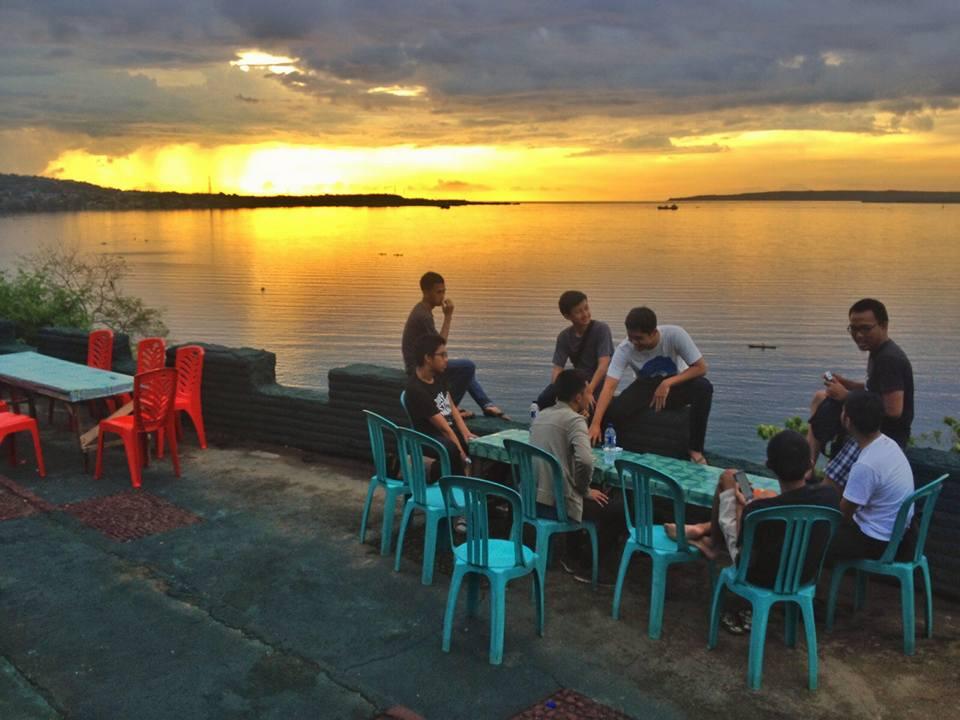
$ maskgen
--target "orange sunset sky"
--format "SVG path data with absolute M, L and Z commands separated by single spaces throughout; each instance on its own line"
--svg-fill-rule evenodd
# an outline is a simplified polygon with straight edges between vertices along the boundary
M 473 199 L 584 200 L 656 199 L 693 193 L 793 189 L 883 189 L 960 190 L 960 4 L 953 2 L 881 3 L 663 2 L 368 2 L 172 0 L 164 3 L 110 0 L 75 3 L 11 0 L 0 5 L 0 172 L 43 175 L 131 189 L 234 192 L 246 194 L 372 192 Z

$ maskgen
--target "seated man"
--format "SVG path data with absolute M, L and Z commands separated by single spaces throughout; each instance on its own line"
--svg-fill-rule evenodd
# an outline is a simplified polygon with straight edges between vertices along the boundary
M 423 335 L 437 332 L 433 316 L 433 309 L 441 306 L 444 320 L 439 334 L 446 344 L 448 340 L 454 306 L 452 301 L 445 296 L 445 283 L 443 277 L 434 272 L 427 272 L 419 279 L 423 298 L 412 308 L 404 327 L 402 337 L 402 353 L 407 374 L 412 376 L 420 358 L 416 357 L 415 346 L 417 339 Z M 486 394 L 476 377 L 476 365 L 469 359 L 454 359 L 448 361 L 446 375 L 452 397 L 458 408 L 465 393 L 469 393 L 486 415 L 508 419 Z M 465 418 L 473 417 L 473 413 L 464 413 Z
M 652 406 L 658 412 L 665 407 L 674 408 L 691 405 L 689 455 L 694 462 L 706 464 L 703 453 L 707 423 L 711 406 L 713 390 L 712 384 L 706 379 L 707 363 L 687 332 L 679 326 L 667 325 L 658 326 L 656 314 L 648 307 L 637 307 L 628 312 L 625 322 L 628 338 L 618 345 L 611 361 L 589 430 L 591 440 L 595 445 L 601 441 L 605 418 L 619 430 L 635 415 Z M 614 394 L 628 366 L 636 373 L 636 379 L 614 399 Z
M 450 457 L 452 474 L 463 475 L 468 463 L 467 441 L 475 437 L 466 426 L 457 408 L 452 400 L 444 373 L 448 363 L 446 344 L 440 335 L 433 333 L 419 337 L 413 347 L 418 362 L 407 383 L 405 401 L 414 429 L 437 439 L 445 446 Z M 439 477 L 439 463 L 434 463 L 430 476 L 435 480 Z
M 839 560 L 878 559 L 887 548 L 900 507 L 905 498 L 914 492 L 914 478 L 909 462 L 898 444 L 881 432 L 886 404 L 879 394 L 856 389 L 847 395 L 841 419 L 844 427 L 858 447 L 859 454 L 849 473 L 840 505 L 844 518 L 828 553 L 827 564 L 833 564 Z M 906 559 L 913 551 L 915 539 L 910 523 L 913 513 L 912 507 L 907 519 L 907 531 L 898 551 L 897 559 Z
M 826 374 L 824 380 L 825 389 L 816 393 L 811 404 L 810 428 L 808 434 L 814 467 L 822 448 L 830 441 L 834 439 L 834 453 L 826 469 L 826 476 L 841 489 L 846 482 L 847 476 L 859 453 L 859 448 L 853 439 L 844 435 L 840 419 L 843 403 L 849 392 L 864 389 L 880 394 L 883 400 L 884 412 L 881 431 L 904 448 L 909 440 L 914 410 L 914 383 L 911 363 L 903 351 L 888 335 L 888 313 L 882 302 L 865 297 L 850 308 L 848 330 L 860 350 L 869 352 L 866 383 L 852 380 L 835 373 Z
M 537 398 L 536 403 L 541 410 L 553 405 L 556 401 L 553 385 L 569 359 L 574 369 L 579 370 L 589 381 L 587 387 L 590 410 L 594 407 L 596 397 L 600 392 L 613 351 L 612 333 L 609 327 L 605 322 L 592 320 L 587 297 L 583 292 L 571 290 L 561 294 L 558 305 L 562 315 L 571 325 L 558 334 L 554 351 L 551 383 Z
M 685 529 L 688 540 L 700 548 L 707 557 L 716 558 L 725 546 L 733 561 L 737 561 L 742 539 L 743 518 L 750 513 L 766 508 L 794 505 L 817 505 L 838 508 L 840 495 L 828 484 L 806 484 L 805 479 L 810 466 L 809 445 L 803 436 L 793 430 L 783 430 L 768 441 L 766 466 L 777 476 L 781 491 L 780 495 L 749 500 L 742 493 L 735 478 L 736 469 L 725 470 L 719 479 L 713 504 L 711 521 L 695 525 L 687 525 Z M 750 582 L 764 586 L 772 586 L 778 570 L 783 541 L 783 523 L 765 523 L 756 530 L 747 577 Z M 806 577 L 813 577 L 829 535 L 817 526 L 808 551 Z M 668 535 L 675 536 L 676 528 L 670 524 L 664 524 Z
M 584 415 L 589 406 L 590 397 L 586 379 L 576 370 L 569 369 L 559 372 L 554 384 L 557 402 L 540 413 L 530 427 L 530 443 L 551 453 L 559 460 L 564 475 L 565 505 L 567 516 L 574 521 L 589 520 L 596 523 L 601 571 L 607 580 L 616 566 L 619 537 L 625 533 L 625 522 L 620 491 L 605 492 L 590 486 L 593 474 L 593 456 Z M 582 537 L 568 539 L 567 566 L 579 581 L 591 582 L 590 561 L 587 554 L 588 546 Z M 545 466 L 537 462 L 538 481 L 537 502 L 537 516 L 553 519 L 557 518 L 552 480 Z M 576 548 L 570 547 L 574 539 Z

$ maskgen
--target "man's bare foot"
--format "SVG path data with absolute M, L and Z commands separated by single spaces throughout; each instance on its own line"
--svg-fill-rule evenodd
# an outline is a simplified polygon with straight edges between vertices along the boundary
M 690 450 L 689 455 L 691 461 L 698 464 L 704 465 L 708 464 L 707 461 L 702 452 Z
M 685 525 L 685 534 L 687 539 L 692 541 L 703 537 L 709 533 L 711 528 L 711 523 L 701 523 L 697 524 L 691 524 Z M 672 539 L 676 539 L 676 523 L 664 523 L 665 534 Z
M 483 414 L 487 416 L 499 418 L 510 421 L 510 419 L 501 409 L 494 405 L 487 405 L 483 410 Z
M 719 557 L 720 553 L 719 549 L 714 544 L 712 539 L 708 534 L 699 538 L 690 541 L 692 545 L 698 548 L 707 560 L 715 560 Z

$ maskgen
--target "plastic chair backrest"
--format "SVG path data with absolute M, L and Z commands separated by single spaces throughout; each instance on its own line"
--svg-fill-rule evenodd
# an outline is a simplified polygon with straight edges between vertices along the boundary
M 654 540 L 654 529 L 653 496 L 658 495 L 672 499 L 674 508 L 674 520 L 678 529 L 683 528 L 685 524 L 685 494 L 678 482 L 665 473 L 641 463 L 625 459 L 618 459 L 615 463 L 622 487 L 626 489 L 632 489 L 631 497 L 623 502 L 628 531 L 635 541 L 643 547 L 652 547 Z M 678 552 L 689 552 L 689 544 L 684 532 L 677 532 L 675 540 Z
M 427 487 L 424 457 L 425 451 L 432 450 L 439 459 L 441 471 L 440 476 L 452 475 L 451 462 L 447 451 L 442 443 L 429 436 L 411 429 L 398 427 L 396 430 L 400 445 L 399 450 L 400 460 L 403 478 L 409 483 L 413 500 L 422 505 L 426 504 Z
M 779 594 L 794 594 L 802 587 L 803 577 L 812 531 L 816 523 L 825 522 L 829 523 L 829 536 L 824 547 L 811 583 L 815 584 L 822 568 L 824 557 L 842 516 L 838 510 L 822 506 L 804 505 L 765 508 L 745 515 L 741 550 L 737 565 L 736 583 L 746 584 L 756 527 L 765 522 L 782 522 L 784 526 L 784 537 L 777 574 L 772 590 Z
M 944 474 L 913 493 L 904 499 L 898 512 L 889 543 L 879 562 L 884 563 L 890 563 L 895 561 L 896 555 L 907 528 L 907 517 L 910 507 L 916 503 L 923 506 L 918 510 L 920 519 L 913 558 L 914 563 L 918 562 L 923 555 L 930 523 L 933 515 L 933 511 L 945 480 L 949 475 Z
M 565 504 L 564 481 L 562 469 L 558 460 L 552 453 L 528 443 L 511 439 L 504 439 L 504 446 L 509 455 L 514 485 L 520 491 L 524 519 L 531 521 L 536 520 L 537 482 L 536 463 L 545 464 L 550 472 L 557 518 L 561 522 L 568 522 Z
M 482 568 L 489 567 L 489 536 L 488 499 L 495 498 L 505 501 L 511 506 L 511 527 L 509 539 L 513 542 L 515 554 L 514 558 L 515 566 L 523 566 L 522 525 L 521 497 L 515 490 L 487 480 L 462 476 L 443 476 L 439 482 L 448 514 L 453 508 L 461 507 L 454 499 L 454 490 L 461 490 L 464 500 L 464 516 L 466 523 L 466 531 L 467 563 Z M 451 547 L 456 547 L 452 527 L 452 523 L 448 523 Z
M 114 333 L 110 329 L 99 329 L 89 333 L 88 340 L 87 365 L 94 368 L 106 370 L 111 370 L 112 366 L 112 360 Z
M 408 424 L 412 429 L 413 425 L 413 421 L 407 406 L 406 401 L 406 392 L 405 390 L 400 393 L 400 403 L 402 407 L 408 422 Z
M 377 414 L 367 410 L 363 410 L 366 418 L 376 476 L 380 482 L 384 482 L 388 479 L 386 437 L 388 433 L 396 440 L 398 445 L 397 434 L 398 426 L 391 421 Z
M 175 360 L 175 366 L 177 373 L 177 395 L 199 396 L 201 390 L 202 376 L 205 352 L 203 348 L 197 345 L 186 345 L 177 349 Z
M 177 371 L 173 368 L 163 368 L 136 375 L 134 379 L 134 392 L 133 396 L 135 427 L 138 432 L 151 432 L 165 427 L 169 415 L 173 412 L 177 381 Z
M 157 337 L 153 338 L 145 338 L 140 341 L 137 346 L 137 374 L 165 367 L 166 363 L 166 349 L 164 339 Z

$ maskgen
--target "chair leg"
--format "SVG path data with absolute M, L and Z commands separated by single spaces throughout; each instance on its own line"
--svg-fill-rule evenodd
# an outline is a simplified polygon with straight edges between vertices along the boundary
M 818 686 L 818 664 L 817 641 L 815 618 L 812 599 L 808 599 L 804 602 L 800 603 L 800 609 L 802 613 L 808 657 L 808 688 L 811 690 L 816 690 Z
M 708 636 L 708 649 L 714 649 L 718 643 L 719 620 L 723 605 L 722 600 L 723 599 L 724 583 L 722 580 L 718 580 L 713 590 L 710 613 Z
M 8 462 L 11 467 L 16 467 L 17 463 L 16 444 L 16 433 L 11 433 L 6 438 L 8 454 Z
M 933 638 L 933 616 L 932 593 L 932 588 L 929 565 L 925 556 L 921 560 L 921 569 L 923 577 L 925 596 L 925 633 L 927 638 Z
M 440 513 L 432 513 L 428 511 L 426 517 L 423 557 L 423 565 L 421 579 L 422 585 L 428 585 L 432 584 L 435 561 L 438 529 L 439 522 L 444 516 Z
M 450 651 L 452 633 L 452 626 L 456 608 L 457 600 L 465 568 L 461 565 L 457 565 L 454 570 L 448 594 L 443 624 L 442 649 L 445 653 Z
M 372 502 L 378 483 L 375 477 L 370 479 L 370 481 L 362 513 L 359 537 L 360 544 L 364 543 L 369 513 Z
M 97 450 L 94 477 L 95 481 L 101 479 L 103 470 L 104 431 L 102 429 L 98 432 L 97 441 Z
M 533 573 L 534 579 L 534 588 L 537 599 L 536 606 L 536 623 L 538 636 L 543 637 L 544 633 L 545 619 L 545 604 L 544 581 L 544 574 L 535 569 Z
M 769 603 L 761 602 L 752 603 L 752 626 L 750 636 L 750 644 L 748 660 L 748 684 L 751 689 L 756 690 L 760 689 L 762 680 L 762 674 L 765 640 L 770 609 Z
M 914 576 L 912 569 L 900 577 L 901 601 L 904 647 L 904 654 L 913 655 L 915 651 L 915 609 Z
M 599 561 L 598 539 L 596 529 L 593 525 L 586 528 L 591 541 L 592 557 L 592 586 L 595 591 L 598 585 Z
M 541 526 L 536 525 L 535 551 L 537 554 L 537 566 L 541 571 L 541 577 L 545 582 L 549 561 L 549 557 L 552 535 L 547 533 Z M 531 589 L 531 598 L 536 603 L 537 599 L 536 586 Z
M 140 489 L 142 480 L 142 459 L 140 455 L 140 440 L 135 433 L 130 436 L 124 435 L 123 439 L 125 451 L 127 457 L 132 486 Z
M 476 616 L 479 605 L 479 599 L 480 577 L 478 573 L 472 573 L 467 576 L 468 588 L 467 611 L 468 616 L 472 617 Z
M 405 505 L 400 527 L 396 549 L 394 571 L 399 573 L 403 545 L 405 534 L 414 506 L 412 498 L 407 500 Z
M 39 437 L 38 429 L 35 420 L 30 429 L 32 435 L 34 448 L 38 466 L 38 471 L 41 478 L 46 476 L 45 466 Z
M 651 585 L 650 608 L 648 624 L 648 638 L 653 639 L 659 639 L 662 631 L 663 613 L 668 567 L 666 563 L 661 562 L 654 556 L 651 573 Z
M 504 580 L 499 576 L 492 576 L 490 580 L 490 605 L 491 611 L 489 663 L 495 665 L 500 665 L 502 661 L 505 626 L 505 598 L 506 590 Z
M 613 619 L 619 619 L 622 591 L 626 575 L 634 549 L 634 547 L 629 539 L 623 549 L 616 582 L 615 587 L 612 610 L 612 615 Z
M 847 568 L 843 565 L 837 565 L 832 569 L 827 606 L 826 627 L 827 631 L 832 631 L 834 625 L 836 605 L 843 576 Z
M 203 418 L 202 411 L 199 406 L 195 408 L 191 408 L 186 411 L 194 425 L 197 434 L 200 447 L 206 450 L 207 446 L 207 443 Z
M 386 489 L 383 511 L 380 552 L 382 556 L 390 555 L 392 543 L 392 531 L 397 498 L 399 494 L 402 498 L 402 491 L 397 491 Z
M 173 431 L 172 422 L 168 422 L 168 425 L 166 429 L 169 440 L 169 447 L 172 463 L 174 468 L 175 476 L 180 478 L 181 474 L 181 469 L 178 452 L 178 443 Z
M 861 610 L 866 604 L 867 600 L 868 574 L 856 568 L 855 573 L 855 582 L 854 605 L 854 610 Z
M 799 606 L 795 603 L 789 601 L 785 603 L 785 645 L 789 648 L 794 648 L 796 645 L 797 629 Z

